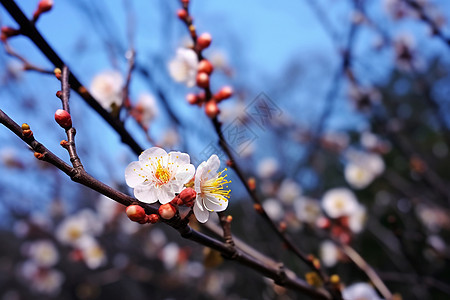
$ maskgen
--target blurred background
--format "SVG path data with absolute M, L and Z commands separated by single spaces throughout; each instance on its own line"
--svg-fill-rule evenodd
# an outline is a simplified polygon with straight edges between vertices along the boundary
M 215 67 L 210 86 L 214 92 L 226 85 L 233 87 L 233 97 L 219 104 L 224 136 L 246 176 L 254 178 L 265 209 L 275 222 L 284 224 L 288 233 L 304 252 L 320 258 L 329 275 L 338 273 L 349 294 L 356 285 L 370 282 L 367 277 L 331 239 L 353 247 L 376 271 L 397 299 L 446 299 L 450 298 L 449 232 L 450 228 L 449 145 L 450 30 L 447 22 L 450 12 L 450 2 L 434 0 L 375 0 L 225 1 L 191 1 L 190 9 L 198 33 L 210 32 L 213 44 L 202 53 Z M 218 253 L 183 239 L 173 230 L 164 224 L 140 225 L 127 219 L 123 208 L 107 198 L 76 184 L 52 166 L 37 160 L 24 143 L 2 125 L 0 135 L 0 299 L 296 299 L 306 297 L 287 290 L 236 263 L 224 261 Z M 154 146 L 188 153 L 195 167 L 214 153 L 220 156 L 224 168 L 227 158 L 218 145 L 218 138 L 203 108 L 186 102 L 186 94 L 201 91 L 172 80 L 169 64 L 177 57 L 177 50 L 192 45 L 186 26 L 178 18 L 179 1 L 85 0 L 71 1 L 55 0 L 52 10 L 42 15 L 35 26 L 78 78 L 127 129 L 144 149 Z M 19 124 L 29 123 L 36 139 L 68 163 L 68 153 L 58 144 L 66 136 L 52 116 L 61 105 L 55 94 L 61 86 L 54 76 L 23 68 L 30 65 L 53 72 L 53 67 L 27 37 L 10 37 L 0 53 L 0 108 Z M 124 180 L 124 169 L 138 157 L 120 140 L 120 136 L 74 92 L 70 101 L 78 152 L 87 172 L 115 188 L 132 195 Z M 309 268 L 287 251 L 258 214 L 237 176 L 229 169 L 232 195 L 227 213 L 233 216 L 232 233 L 268 256 L 281 261 L 301 277 L 308 277 Z M 128 111 L 119 111 L 101 96 L 107 90 L 112 96 L 121 94 L 133 50 L 136 63 L 130 82 Z M 15 1 L 29 18 L 33 15 L 39 1 Z M 19 28 L 5 9 L 0 6 L 0 25 Z M 364 299 L 380 299 L 370 284 L 366 286 L 369 290 Z M 193 218 L 191 226 L 203 231 Z

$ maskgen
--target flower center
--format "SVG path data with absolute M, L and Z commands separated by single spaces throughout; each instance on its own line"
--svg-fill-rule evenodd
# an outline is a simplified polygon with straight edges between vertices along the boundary
M 208 180 L 204 182 L 201 186 L 201 192 L 205 194 L 212 194 L 217 198 L 221 200 L 226 202 L 230 197 L 229 192 L 230 194 L 230 190 L 227 185 L 226 187 L 225 185 L 232 182 L 226 179 L 227 175 L 221 176 L 223 172 L 227 170 L 228 169 L 224 169 L 224 170 L 218 173 L 215 177 Z
M 165 184 L 169 182 L 171 178 L 171 174 L 168 168 L 162 166 L 160 160 L 158 160 L 158 165 L 155 172 L 155 176 L 159 181 L 159 185 Z

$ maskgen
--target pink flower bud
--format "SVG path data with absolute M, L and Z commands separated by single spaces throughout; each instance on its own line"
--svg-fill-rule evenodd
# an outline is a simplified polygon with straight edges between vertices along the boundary
M 160 216 L 164 219 L 170 219 L 174 217 L 176 213 L 176 209 L 172 204 L 168 203 L 160 206 L 158 210 Z
M 212 38 L 210 34 L 208 33 L 202 33 L 197 39 L 197 44 L 201 50 L 207 48 L 211 44 L 212 40 Z
M 147 216 L 148 222 L 154 224 L 158 222 L 159 220 L 159 216 L 156 214 L 151 214 Z
M 208 117 L 212 118 L 216 117 L 219 113 L 220 111 L 215 100 L 209 100 L 205 105 L 205 113 L 206 113 Z
M 198 65 L 198 73 L 202 73 L 203 72 L 209 74 L 211 74 L 213 71 L 213 66 L 208 60 L 204 59 L 200 61 Z
M 62 128 L 67 129 L 68 129 L 72 127 L 72 122 L 70 114 L 66 111 L 61 109 L 58 109 L 55 113 L 55 120 Z
M 144 221 L 146 217 L 145 209 L 138 205 L 131 205 L 126 208 L 126 213 L 129 219 L 136 222 Z
M 177 15 L 179 19 L 184 20 L 187 18 L 188 14 L 186 10 L 184 9 L 180 9 L 177 11 Z
M 1 29 L 1 39 L 2 41 L 6 41 L 8 38 L 19 34 L 19 30 L 10 27 L 4 26 Z
M 197 95 L 190 93 L 188 95 L 187 93 L 186 99 L 188 102 L 189 103 L 193 105 L 198 103 L 199 101 L 198 97 L 197 96 Z
M 228 86 L 223 86 L 219 91 L 214 97 L 218 102 L 229 98 L 233 95 L 233 91 L 232 87 Z
M 51 10 L 53 6 L 53 0 L 41 0 L 38 5 L 38 9 L 37 10 L 41 13 L 47 12 Z
M 180 198 L 184 205 L 189 206 L 187 207 L 192 207 L 196 198 L 197 194 L 195 190 L 191 188 L 184 188 L 186 189 L 182 190 L 178 196 Z
M 202 73 L 198 73 L 196 79 L 197 85 L 202 88 L 207 88 L 209 85 L 209 75 L 207 73 L 201 72 Z

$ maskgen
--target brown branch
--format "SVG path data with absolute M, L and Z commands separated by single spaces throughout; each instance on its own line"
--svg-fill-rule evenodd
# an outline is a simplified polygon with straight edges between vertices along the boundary
M 374 270 L 353 248 L 348 245 L 344 244 L 338 244 L 344 252 L 362 271 L 364 271 L 371 281 L 382 295 L 383 295 L 384 299 L 388 300 L 392 299 L 392 294 L 378 275 Z
M 231 162 L 231 166 L 238 176 L 255 205 L 258 205 L 258 211 L 263 218 L 280 238 L 286 246 L 288 250 L 293 252 L 297 256 L 309 267 L 316 272 L 325 284 L 328 284 L 329 279 L 326 273 L 322 270 L 320 266 L 315 265 L 308 257 L 308 256 L 295 246 L 292 240 L 288 237 L 286 233 L 281 231 L 278 225 L 272 220 L 264 209 L 261 201 L 254 190 L 250 188 L 242 171 L 233 156 L 229 147 L 224 138 L 222 131 L 222 125 L 218 120 L 217 115 L 211 119 L 215 130 L 219 140 L 219 144 L 224 151 Z M 197 35 L 192 16 L 189 13 L 189 1 L 181 1 L 184 10 L 186 11 L 187 15 L 183 20 L 191 36 L 194 45 L 193 49 L 196 53 L 200 62 L 203 59 L 202 50 L 197 44 Z M 206 102 L 212 98 L 212 92 L 209 85 L 204 88 Z
M 65 64 L 43 37 L 32 22 L 28 19 L 22 11 L 13 0 L 0 0 L 0 2 L 14 19 L 20 26 L 20 32 L 31 40 L 56 68 L 62 68 Z M 138 156 L 143 150 L 125 128 L 123 124 L 119 120 L 115 118 L 100 105 L 98 101 L 94 98 L 73 74 L 72 72 L 69 76 L 69 82 L 73 90 L 93 109 L 119 134 L 123 143 L 127 144 Z
M 182 237 L 193 241 L 221 252 L 224 257 L 238 262 L 257 271 L 265 276 L 274 280 L 279 284 L 306 294 L 317 299 L 331 299 L 330 293 L 323 289 L 315 289 L 302 280 L 294 276 L 292 272 L 284 272 L 281 274 L 278 266 L 274 266 L 237 249 L 230 249 L 229 244 L 220 241 L 194 230 L 190 227 L 179 216 L 170 220 L 162 220 L 166 223 L 178 231 Z M 141 206 L 145 209 L 147 214 L 157 213 L 158 209 L 152 205 L 147 204 L 114 189 L 99 181 L 91 176 L 83 170 L 77 171 L 59 158 L 39 142 L 34 139 L 33 134 L 29 135 L 25 135 L 21 127 L 10 118 L 0 108 L 0 123 L 9 129 L 26 143 L 36 152 L 40 154 L 39 158 L 53 165 L 65 173 L 74 181 L 92 189 L 106 196 L 123 205 L 128 206 L 132 204 L 137 204 Z

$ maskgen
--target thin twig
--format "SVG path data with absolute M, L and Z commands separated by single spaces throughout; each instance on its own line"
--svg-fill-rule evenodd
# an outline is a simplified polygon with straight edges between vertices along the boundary
M 266 261 L 262 261 L 244 252 L 237 249 L 230 249 L 229 245 L 192 229 L 178 215 L 178 219 L 164 220 L 163 221 L 178 231 L 182 237 L 193 241 L 218 251 L 222 253 L 224 257 L 234 260 L 259 272 L 265 276 L 273 279 L 279 284 L 306 294 L 318 299 L 331 299 L 330 293 L 323 289 L 315 289 L 302 280 L 292 275 L 286 276 L 287 272 L 280 274 L 280 268 Z M 53 165 L 65 173 L 74 181 L 92 189 L 106 196 L 123 205 L 128 206 L 132 204 L 137 204 L 143 207 L 148 214 L 157 213 L 157 208 L 149 204 L 143 203 L 136 199 L 114 189 L 99 181 L 91 176 L 83 170 L 78 172 L 72 167 L 63 161 L 40 143 L 34 139 L 33 134 L 25 136 L 21 127 L 0 109 L 0 122 L 31 147 L 36 152 L 42 155 L 39 158 Z M 289 274 L 294 274 L 290 271 Z

